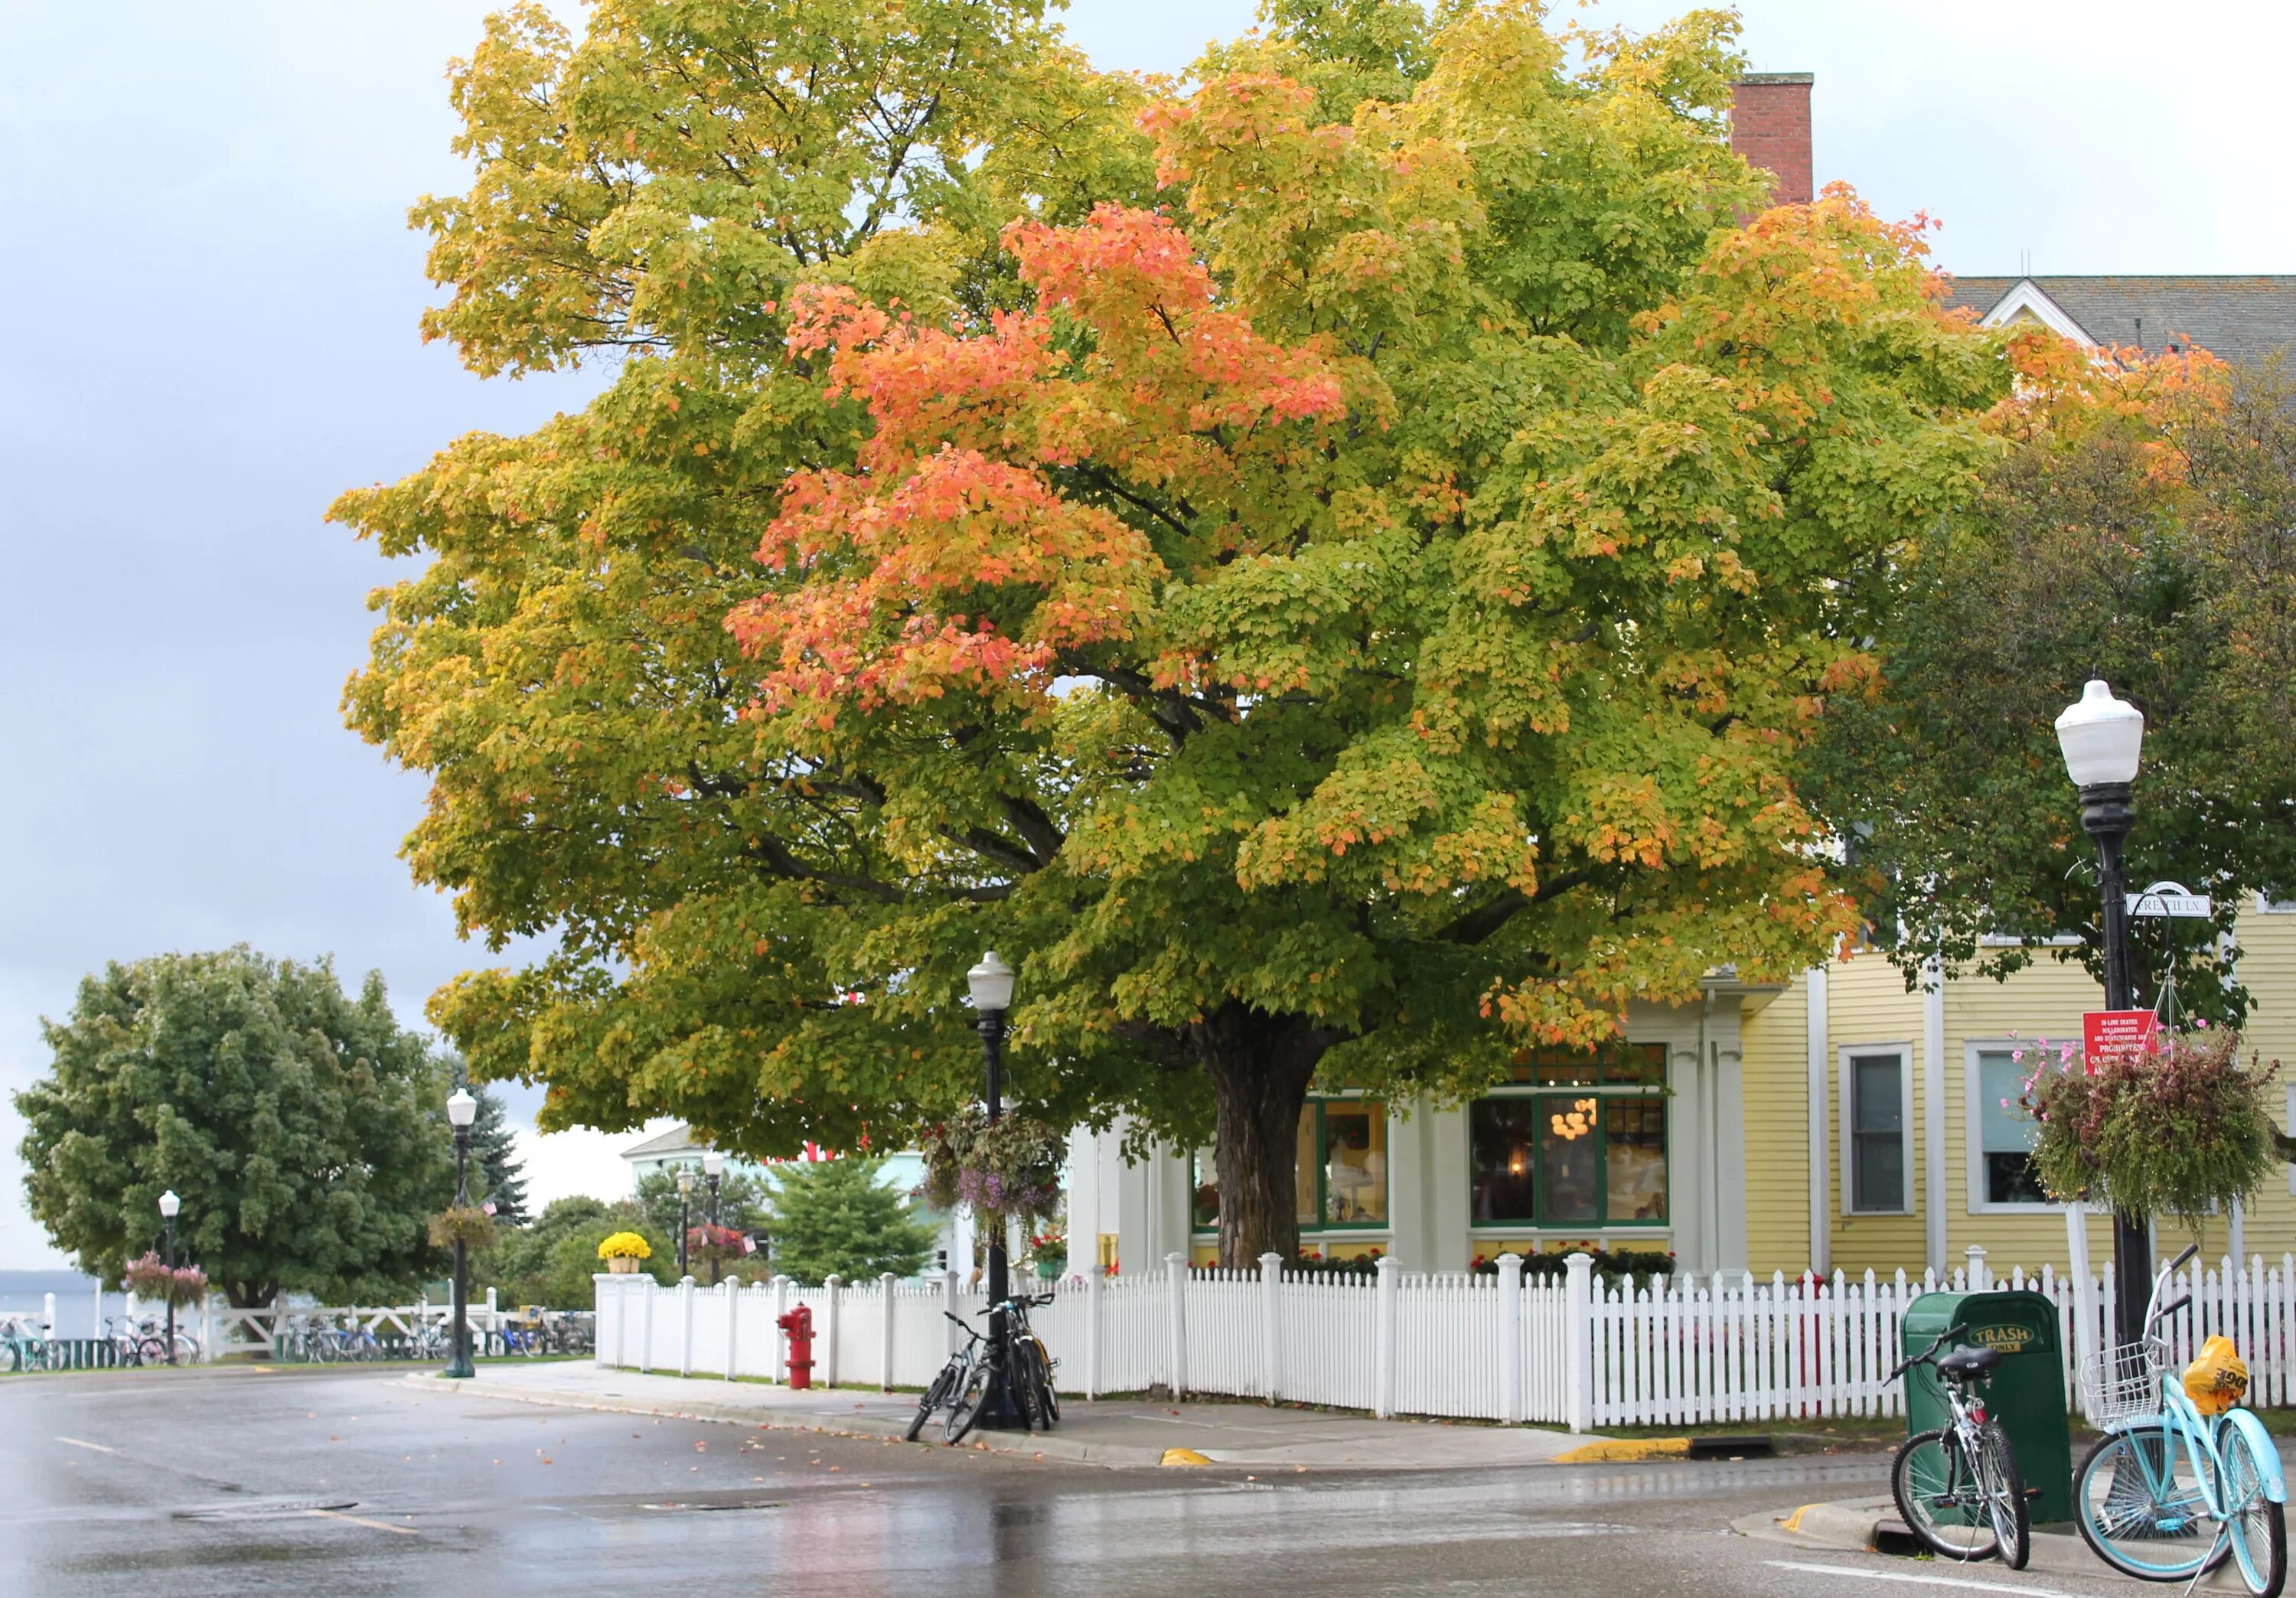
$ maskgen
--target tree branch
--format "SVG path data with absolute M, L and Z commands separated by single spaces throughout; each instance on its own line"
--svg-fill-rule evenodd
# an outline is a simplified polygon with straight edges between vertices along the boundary
M 1579 870 L 1562 873 L 1541 882 L 1535 895 L 1527 896 L 1511 887 L 1480 907 L 1464 914 L 1434 934 L 1439 938 L 1467 946 L 1479 944 L 1493 935 L 1521 912 L 1590 881 L 1591 873 Z

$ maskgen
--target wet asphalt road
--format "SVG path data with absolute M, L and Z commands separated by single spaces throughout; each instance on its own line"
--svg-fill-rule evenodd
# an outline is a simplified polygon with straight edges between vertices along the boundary
M 1885 1455 L 1395 1474 L 1117 1471 L 904 1445 L 453 1398 L 411 1389 L 393 1371 L 131 1372 L 26 1378 L 0 1382 L 0 1593 L 14 1595 L 295 1594 L 593 1594 L 677 1588 L 720 1594 L 1760 1594 L 2130 1593 L 2133 1586 L 1800 1551 L 1728 1532 L 1734 1517 L 1885 1488 Z

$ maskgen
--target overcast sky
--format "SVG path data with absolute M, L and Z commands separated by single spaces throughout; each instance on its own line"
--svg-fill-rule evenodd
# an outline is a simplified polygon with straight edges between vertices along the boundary
M 419 193 L 463 187 L 440 74 L 478 36 L 485 4 L 448 0 L 234 0 L 204 7 L 130 0 L 96 12 L 57 0 L 0 0 L 0 126 L 9 150 L 0 290 L 18 318 L 0 356 L 0 1091 L 20 1088 L 46 1068 L 37 1020 L 68 1012 L 77 979 L 108 959 L 245 941 L 280 955 L 333 955 L 348 982 L 378 967 L 410 1022 L 431 988 L 485 955 L 455 941 L 446 903 L 411 886 L 395 853 L 422 791 L 340 725 L 340 686 L 364 652 L 366 592 L 391 573 L 320 513 L 340 488 L 400 476 L 466 430 L 522 430 L 587 394 L 584 379 L 480 383 L 414 333 L 429 290 L 404 210 Z M 2260 2 L 1751 0 L 1745 43 L 1758 70 L 1815 71 L 1816 176 L 1852 181 L 1887 215 L 1939 217 L 1941 262 L 1964 273 L 2296 272 L 2296 223 L 2281 121 L 2296 12 Z M 1103 65 L 1169 70 L 1250 22 L 1253 0 L 1077 0 L 1067 25 Z M 537 1195 L 620 1190 L 619 1138 L 576 1135 L 529 1143 Z M 0 1102 L 0 1269 L 60 1262 L 22 1209 L 14 1114 Z M 1587 8 L 1595 18 L 1647 27 L 1681 7 L 1623 0 Z

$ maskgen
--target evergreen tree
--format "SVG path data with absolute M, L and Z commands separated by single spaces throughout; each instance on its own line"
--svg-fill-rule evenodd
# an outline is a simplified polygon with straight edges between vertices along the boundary
M 817 1284 L 832 1273 L 847 1281 L 865 1280 L 888 1271 L 899 1277 L 915 1274 L 929 1258 L 935 1233 L 917 1218 L 906 1198 L 879 1182 L 884 1161 L 865 1157 L 847 1157 L 816 1162 L 794 1161 L 776 1166 L 772 1172 L 771 1217 L 772 1262 L 775 1271 L 807 1285 Z
M 496 1222 L 506 1226 L 524 1225 L 529 1218 L 522 1166 L 515 1149 L 513 1132 L 501 1101 L 489 1089 L 478 1089 L 478 1109 L 472 1131 L 472 1201 L 494 1203 Z

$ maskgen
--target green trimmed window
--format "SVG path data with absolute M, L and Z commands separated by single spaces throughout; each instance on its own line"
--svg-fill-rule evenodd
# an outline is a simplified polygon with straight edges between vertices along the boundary
M 1479 1226 L 1519 1225 L 1566 1228 L 1664 1225 L 1669 1218 L 1668 1119 L 1664 1044 L 1618 1044 L 1587 1053 L 1537 1052 L 1518 1060 L 1515 1080 L 1556 1092 L 1499 1092 L 1469 1105 L 1471 1224 Z
M 1297 1135 L 1296 1217 L 1301 1233 L 1385 1229 L 1390 1224 L 1386 1109 L 1383 1101 L 1356 1098 L 1310 1099 L 1303 1107 Z M 1216 1231 L 1220 1220 L 1215 1151 L 1207 1147 L 1193 1152 L 1191 1174 L 1191 1225 L 1198 1232 Z

